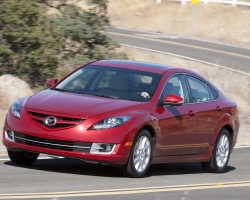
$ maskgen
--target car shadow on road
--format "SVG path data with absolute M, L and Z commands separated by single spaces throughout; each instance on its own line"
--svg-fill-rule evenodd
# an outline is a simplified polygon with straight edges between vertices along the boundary
M 60 173 L 73 174 L 91 176 L 110 177 L 117 178 L 124 177 L 119 167 L 112 166 L 101 164 L 92 164 L 79 160 L 63 158 L 57 158 L 53 159 L 44 159 L 38 160 L 32 165 L 17 165 L 9 161 L 5 162 L 4 164 L 14 167 L 18 167 L 33 170 L 53 172 Z M 145 177 L 157 176 L 164 175 L 172 175 L 193 174 L 206 173 L 201 167 L 200 163 L 169 163 L 165 164 L 157 164 L 151 165 L 148 172 Z M 235 170 L 235 167 L 227 166 L 226 172 L 230 171 Z
M 202 167 L 200 162 L 194 162 L 190 163 L 175 163 L 157 164 L 151 165 L 150 170 L 149 168 L 148 176 L 170 175 L 174 175 L 191 174 L 197 174 L 206 173 L 208 172 L 204 171 Z M 225 173 L 227 173 L 236 169 L 236 168 L 231 166 L 227 166 Z

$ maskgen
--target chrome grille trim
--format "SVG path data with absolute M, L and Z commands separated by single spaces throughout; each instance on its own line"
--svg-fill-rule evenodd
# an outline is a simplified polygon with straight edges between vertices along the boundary
M 17 136 L 13 136 L 16 138 L 23 140 L 37 143 L 49 145 L 60 146 L 65 147 L 78 148 L 89 149 L 92 147 L 86 147 L 76 146 L 62 145 L 58 144 L 48 143 L 37 141 L 24 138 L 21 138 Z
M 93 144 L 94 143 L 88 142 L 80 142 L 72 141 L 60 140 L 44 138 L 28 135 L 13 131 L 13 137 L 15 142 L 18 143 L 36 147 L 40 147 L 40 148 L 57 150 L 73 152 L 90 153 L 91 148 Z
M 64 116 L 56 114 L 55 115 L 51 113 L 52 114 L 46 114 L 39 111 L 37 111 L 27 110 L 28 113 L 31 120 L 35 122 L 35 123 L 40 125 L 49 129 L 55 129 L 70 128 L 78 125 L 84 121 L 86 120 L 82 118 Z M 48 116 L 52 116 L 56 118 L 57 122 L 56 124 L 52 126 L 48 126 L 45 122 L 47 117 L 50 117 Z

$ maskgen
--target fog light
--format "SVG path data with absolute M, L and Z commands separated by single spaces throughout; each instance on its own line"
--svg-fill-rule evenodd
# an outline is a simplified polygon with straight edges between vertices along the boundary
M 109 152 L 112 150 L 112 146 L 111 145 L 107 145 L 106 147 L 106 151 Z
M 5 138 L 10 141 L 14 141 L 14 132 L 5 128 Z
M 101 152 L 110 152 L 112 149 L 113 145 L 106 144 L 102 144 L 101 147 L 103 149 L 98 150 Z
M 115 145 L 113 144 L 107 144 L 97 143 L 93 143 L 91 148 L 90 153 L 97 154 L 111 154 L 113 151 L 115 147 Z

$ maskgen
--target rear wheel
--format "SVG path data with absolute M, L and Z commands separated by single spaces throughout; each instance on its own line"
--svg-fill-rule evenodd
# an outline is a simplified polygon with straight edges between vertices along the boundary
M 231 143 L 229 131 L 226 129 L 222 129 L 220 133 L 214 146 L 212 157 L 210 161 L 208 162 L 202 162 L 202 166 L 205 171 L 210 172 L 217 173 L 221 173 L 225 172 L 229 159 L 230 155 Z
M 10 160 L 16 164 L 26 165 L 30 165 L 34 163 L 37 159 L 39 155 L 39 153 L 26 152 L 12 151 L 8 150 L 8 153 Z
M 150 165 L 150 164 L 152 157 L 152 139 L 150 134 L 148 130 L 144 129 L 142 129 L 137 135 L 133 143 L 129 159 L 127 164 L 123 166 L 123 171 L 128 177 L 135 178 L 143 177 L 146 173 Z

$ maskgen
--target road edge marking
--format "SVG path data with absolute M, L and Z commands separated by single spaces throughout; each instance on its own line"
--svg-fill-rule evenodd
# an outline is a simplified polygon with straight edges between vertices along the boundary
M 235 187 L 241 187 L 250 186 L 250 181 L 240 181 L 238 182 L 230 182 L 218 183 L 196 184 L 185 185 L 165 186 L 152 187 L 136 188 L 117 189 L 101 190 L 94 190 L 78 191 L 60 192 L 40 193 L 30 193 L 8 194 L 0 194 L 0 199 L 22 199 L 27 198 L 25 199 L 36 198 L 43 198 L 64 197 L 73 197 L 94 196 L 105 196 L 110 195 L 139 194 L 148 193 L 165 192 L 189 190 L 216 189 Z
M 230 68 L 226 67 L 216 64 L 200 60 L 193 58 L 180 55 L 167 52 L 155 50 L 146 48 L 140 47 L 124 44 L 120 44 L 121 46 L 133 48 L 142 50 L 149 51 L 157 53 L 166 54 L 164 55 L 169 55 L 185 59 L 194 61 L 199 62 L 205 64 L 211 65 L 212 66 L 221 68 L 235 72 L 250 76 L 250 73 L 242 72 L 244 71 L 237 70 Z
M 111 30 L 110 31 L 111 33 L 112 31 L 112 29 L 124 30 L 129 31 L 133 31 L 142 33 L 151 34 L 163 34 L 175 36 L 179 38 L 187 39 L 190 40 L 194 40 L 203 42 L 216 44 L 219 45 L 223 45 L 225 46 L 237 48 L 246 50 L 250 50 L 250 47 L 246 46 L 243 46 L 235 44 L 228 43 L 220 41 L 215 41 L 204 38 L 190 37 L 183 35 L 174 34 L 162 32 L 158 32 L 148 31 L 136 29 L 131 29 L 123 27 L 118 27 L 120 26 L 115 27 L 110 26 Z M 105 31 L 108 32 L 109 32 L 109 31 Z
M 235 53 L 228 52 L 219 50 L 212 49 L 198 46 L 186 44 L 184 44 L 177 42 L 169 41 L 165 40 L 157 39 L 146 37 L 139 36 L 126 34 L 120 33 L 110 32 L 106 32 L 106 34 L 114 35 L 118 35 L 126 37 L 138 38 L 140 39 L 149 40 L 162 43 L 166 43 L 176 45 L 183 46 L 191 48 L 201 49 L 207 51 L 220 53 L 224 54 L 231 55 L 238 57 L 247 58 L 245 59 L 250 59 L 250 56 L 243 55 Z

